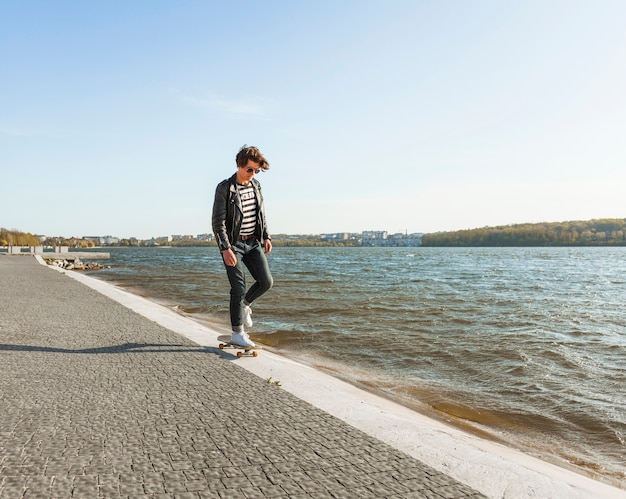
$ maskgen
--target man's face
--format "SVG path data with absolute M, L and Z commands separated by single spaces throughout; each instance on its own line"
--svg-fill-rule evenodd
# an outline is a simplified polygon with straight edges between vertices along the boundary
M 260 164 L 249 159 L 247 163 L 244 167 L 239 167 L 237 173 L 237 182 L 241 184 L 246 185 L 254 176 L 259 170 Z

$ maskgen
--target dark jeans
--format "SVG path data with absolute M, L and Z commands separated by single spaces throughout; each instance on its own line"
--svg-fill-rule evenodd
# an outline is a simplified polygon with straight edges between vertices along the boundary
M 225 265 L 231 288 L 230 293 L 230 314 L 232 330 L 240 332 L 244 331 L 243 322 L 243 307 L 244 301 L 250 304 L 269 290 L 274 284 L 263 248 L 256 239 L 250 239 L 246 241 L 239 240 L 232 248 L 237 257 L 237 264 L 233 267 Z M 246 292 L 246 280 L 243 265 L 248 269 L 255 282 Z

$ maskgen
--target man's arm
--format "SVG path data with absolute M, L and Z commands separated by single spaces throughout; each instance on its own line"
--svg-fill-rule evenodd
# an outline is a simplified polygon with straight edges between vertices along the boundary
M 222 182 L 217 186 L 215 196 L 212 215 L 212 228 L 220 252 L 230 248 L 231 244 L 228 237 L 228 233 L 226 225 L 228 194 L 228 182 Z

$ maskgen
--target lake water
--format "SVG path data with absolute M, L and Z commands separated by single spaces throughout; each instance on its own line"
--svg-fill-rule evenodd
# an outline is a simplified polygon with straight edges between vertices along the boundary
M 406 405 L 557 464 L 568 466 L 626 489 L 626 248 L 275 248 L 269 259 L 276 285 L 253 306 L 252 338 L 277 352 L 328 372 L 368 389 L 377 391 Z M 95 277 L 110 281 L 228 333 L 228 284 L 217 248 L 111 248 L 111 269 L 90 274 Z

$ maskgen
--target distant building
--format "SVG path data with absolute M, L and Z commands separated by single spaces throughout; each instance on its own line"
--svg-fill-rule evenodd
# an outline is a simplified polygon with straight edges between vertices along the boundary
M 83 239 L 89 241 L 94 242 L 94 244 L 102 246 L 105 245 L 112 245 L 119 244 L 119 238 L 108 235 L 109 236 L 84 236 Z
M 351 237 L 349 233 L 331 233 L 329 234 L 321 234 L 320 237 L 321 239 L 338 240 L 347 240 Z
M 412 247 L 419 246 L 421 243 L 422 233 L 409 234 L 397 233 L 390 235 L 385 232 L 379 232 L 369 231 L 364 233 L 360 243 L 364 246 L 404 247 Z
M 119 239 L 118 237 L 108 236 L 104 236 L 104 245 L 110 245 L 119 244 Z
M 388 235 L 387 231 L 364 231 L 361 235 L 362 239 L 367 240 L 365 239 L 374 240 L 383 240 L 387 239 Z

